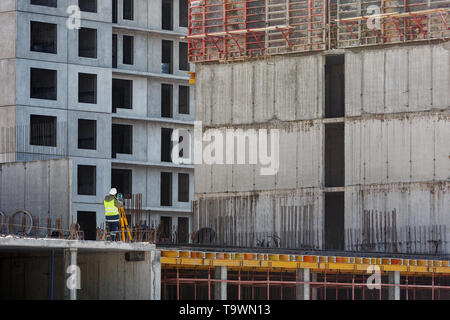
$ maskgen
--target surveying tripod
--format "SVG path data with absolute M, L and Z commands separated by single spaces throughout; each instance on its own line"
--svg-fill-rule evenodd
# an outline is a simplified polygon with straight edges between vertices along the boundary
M 126 240 L 126 235 L 127 234 L 130 242 L 131 240 L 132 242 L 132 236 L 130 231 L 125 213 L 123 206 L 122 205 L 119 209 L 120 221 L 120 228 L 118 232 L 119 232 L 121 237 L 121 241 L 125 242 Z M 107 233 L 106 221 L 105 223 L 105 227 L 103 235 L 101 240 L 104 241 Z M 126 232 L 126 234 L 125 235 L 125 230 Z

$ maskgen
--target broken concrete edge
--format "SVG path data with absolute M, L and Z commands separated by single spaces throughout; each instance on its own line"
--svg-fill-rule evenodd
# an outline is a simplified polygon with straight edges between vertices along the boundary
M 107 251 L 152 251 L 156 250 L 156 246 L 154 244 L 144 243 L 127 243 L 121 242 L 99 241 L 92 241 L 70 240 L 61 239 L 41 238 L 22 238 L 11 236 L 7 236 L 5 237 L 0 237 L 0 249 L 21 249 L 19 248 L 27 249 L 31 248 L 40 249 L 75 249 L 84 250 Z

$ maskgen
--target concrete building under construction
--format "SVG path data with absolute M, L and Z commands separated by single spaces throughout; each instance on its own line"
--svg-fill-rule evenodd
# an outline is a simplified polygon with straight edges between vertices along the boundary
M 450 249 L 449 172 L 449 119 L 450 51 L 448 21 L 449 1 L 295 0 L 268 0 L 240 1 L 205 0 L 190 1 L 189 52 L 191 61 L 196 62 L 196 119 L 211 136 L 226 135 L 220 155 L 236 142 L 234 135 L 229 141 L 225 131 L 230 129 L 279 131 L 279 171 L 273 175 L 260 175 L 261 164 L 248 164 L 248 151 L 246 164 L 205 163 L 196 165 L 195 188 L 194 229 L 208 227 L 216 230 L 215 246 L 254 248 L 254 254 L 228 254 L 233 263 L 216 264 L 224 270 L 209 270 L 217 256 L 199 254 L 207 262 L 197 261 L 206 271 L 178 270 L 168 273 L 168 284 L 173 286 L 177 278 L 192 295 L 218 271 L 219 286 L 228 284 L 228 297 L 271 299 L 311 298 L 322 299 L 437 298 L 437 291 L 425 287 L 440 284 L 440 298 L 449 299 L 447 270 L 437 274 L 433 268 L 447 266 Z M 370 264 L 381 265 L 384 287 L 375 293 L 365 290 L 364 277 Z M 174 266 L 185 260 L 179 254 L 178 259 L 166 257 Z M 427 266 L 428 272 L 422 273 L 415 267 Z M 177 297 L 190 296 L 180 292 L 177 281 Z

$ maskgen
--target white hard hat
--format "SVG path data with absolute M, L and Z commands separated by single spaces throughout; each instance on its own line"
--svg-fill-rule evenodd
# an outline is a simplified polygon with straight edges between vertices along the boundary
M 113 188 L 111 189 L 109 194 L 115 196 L 117 193 L 117 189 L 115 188 Z

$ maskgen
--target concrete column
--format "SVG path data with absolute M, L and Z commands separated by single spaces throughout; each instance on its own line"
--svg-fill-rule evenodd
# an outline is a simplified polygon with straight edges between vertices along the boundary
M 398 286 L 395 287 L 391 286 L 389 288 L 389 300 L 400 300 L 400 287 Z M 398 271 L 392 271 L 394 272 L 389 272 L 388 276 L 389 284 L 394 284 L 399 285 L 400 283 L 400 272 Z
M 225 282 L 216 282 L 214 285 L 214 299 L 217 300 L 227 300 L 227 283 Z M 226 280 L 227 280 L 227 267 L 225 266 L 221 266 L 219 267 L 215 267 L 214 272 L 215 279 Z
M 70 248 L 64 250 L 64 299 L 67 300 L 77 300 L 77 286 L 82 280 L 78 278 L 82 275 L 78 273 L 77 258 L 77 248 Z
M 151 260 L 150 262 L 151 268 L 150 272 L 151 276 L 151 284 L 150 289 L 151 291 L 150 295 L 152 300 L 161 300 L 161 252 L 156 250 L 152 251 L 149 255 Z
M 310 286 L 309 282 L 304 284 L 298 284 L 297 287 L 297 300 L 310 300 L 311 297 L 310 292 Z M 310 282 L 311 280 L 310 281 L 311 274 L 310 269 L 306 268 L 307 269 L 298 269 L 297 274 L 297 281 L 301 281 Z

